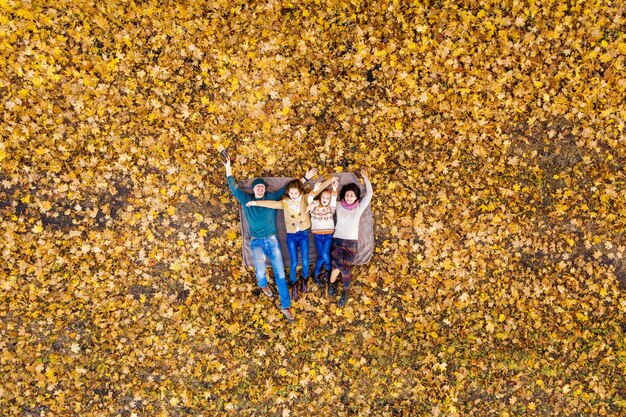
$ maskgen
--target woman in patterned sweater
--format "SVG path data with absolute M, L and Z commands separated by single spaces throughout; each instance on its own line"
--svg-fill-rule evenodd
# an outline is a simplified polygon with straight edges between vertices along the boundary
M 323 183 L 316 183 L 312 192 L 309 193 L 308 200 L 312 227 L 311 230 L 313 235 L 318 256 L 315 266 L 313 276 L 313 282 L 322 287 L 328 280 L 331 268 L 330 253 L 333 232 L 335 228 L 334 219 L 337 198 L 338 178 L 332 178 Z M 325 269 L 325 276 L 321 278 L 322 265 Z M 332 191 L 327 188 L 332 183 Z M 319 195 L 318 199 L 315 198 Z
M 348 291 L 352 278 L 351 271 L 357 251 L 358 245 L 359 224 L 361 215 L 370 203 L 373 193 L 372 185 L 367 175 L 367 171 L 362 168 L 361 173 L 364 180 L 366 188 L 366 194 L 361 199 L 359 186 L 353 182 L 342 187 L 340 194 L 340 204 L 337 205 L 336 213 L 337 221 L 333 237 L 331 250 L 332 264 L 333 269 L 331 273 L 328 291 L 329 296 L 333 296 L 335 292 L 334 283 L 340 273 L 343 285 L 343 292 L 338 304 L 341 307 L 345 306 L 348 298 Z

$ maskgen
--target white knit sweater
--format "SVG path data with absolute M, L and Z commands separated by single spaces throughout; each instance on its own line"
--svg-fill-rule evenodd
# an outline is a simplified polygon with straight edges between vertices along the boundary
M 336 212 L 337 220 L 333 237 L 349 240 L 358 240 L 360 217 L 371 201 L 373 193 L 372 185 L 368 178 L 364 178 L 366 189 L 366 193 L 355 208 L 351 210 L 345 209 L 339 201 L 337 205 Z

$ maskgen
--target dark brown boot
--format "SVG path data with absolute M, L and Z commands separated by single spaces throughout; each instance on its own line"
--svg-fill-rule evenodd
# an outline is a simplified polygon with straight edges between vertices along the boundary
M 330 271 L 325 271 L 325 272 L 321 277 L 322 285 L 324 285 L 329 282 L 331 273 Z
M 342 295 L 339 301 L 338 300 L 338 305 L 339 307 L 343 307 L 346 305 L 348 298 L 348 289 L 344 287 Z
M 296 282 L 292 284 L 290 284 L 291 292 L 291 298 L 294 302 L 295 301 L 298 299 L 298 288 L 299 284 L 296 280 Z
M 329 281 L 328 284 L 328 295 L 329 297 L 333 297 L 335 294 L 336 289 L 337 281 L 333 283 Z
M 312 279 L 312 282 L 317 285 L 319 286 L 323 285 L 321 283 L 321 276 L 319 275 L 314 275 Z

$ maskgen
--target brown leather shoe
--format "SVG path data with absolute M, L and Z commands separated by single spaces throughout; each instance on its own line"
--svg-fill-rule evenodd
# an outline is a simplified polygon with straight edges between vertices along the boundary
M 285 317 L 289 322 L 293 322 L 295 318 L 293 313 L 292 308 L 282 309 L 281 307 L 281 311 Z
M 267 284 L 265 287 L 261 288 L 262 292 L 268 297 L 270 298 L 274 295 L 272 290 L 271 289 Z

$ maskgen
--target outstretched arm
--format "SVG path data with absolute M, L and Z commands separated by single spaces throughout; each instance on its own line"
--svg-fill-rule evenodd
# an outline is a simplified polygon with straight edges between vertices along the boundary
M 273 200 L 260 200 L 258 201 L 251 201 L 247 202 L 246 206 L 250 207 L 251 206 L 256 206 L 268 208 L 273 209 L 281 210 L 284 208 L 282 202 Z

